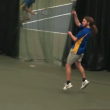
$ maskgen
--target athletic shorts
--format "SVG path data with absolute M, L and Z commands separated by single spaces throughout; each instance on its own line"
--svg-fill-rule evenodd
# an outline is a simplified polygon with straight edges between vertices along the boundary
M 25 18 L 30 18 L 30 13 L 24 9 L 27 7 L 24 6 L 22 7 L 22 5 L 19 7 L 21 7 L 23 8 L 21 10 L 20 8 L 20 19 Z M 29 7 L 29 9 L 30 9 L 30 8 Z
M 26 11 L 20 11 L 20 19 L 24 18 L 28 18 L 26 17 L 30 18 L 30 13 Z
M 70 51 L 70 52 L 67 59 L 67 63 L 71 65 L 77 61 L 81 62 L 84 55 L 84 54 L 79 55 L 75 54 L 74 53 L 71 48 Z

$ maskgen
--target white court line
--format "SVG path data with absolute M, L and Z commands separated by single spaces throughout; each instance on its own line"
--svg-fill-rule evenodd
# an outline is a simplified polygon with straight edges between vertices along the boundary
M 33 21 L 29 22 L 23 23 L 23 25 L 26 24 L 32 23 L 45 20 L 48 19 L 50 19 L 63 16 L 68 15 L 72 14 L 71 13 L 67 13 L 65 14 L 64 14 L 56 16 L 46 18 Z
M 50 31 L 39 30 L 26 28 L 22 28 L 28 30 L 37 31 L 38 33 L 38 31 L 42 32 L 46 32 L 59 34 L 66 34 L 68 33 L 63 33 Z
M 71 3 L 67 4 L 59 5 L 51 7 L 46 7 L 49 8 L 54 8 L 64 6 L 73 4 L 74 3 Z M 43 9 L 32 10 L 35 11 L 39 11 L 44 9 L 46 8 L 41 8 Z

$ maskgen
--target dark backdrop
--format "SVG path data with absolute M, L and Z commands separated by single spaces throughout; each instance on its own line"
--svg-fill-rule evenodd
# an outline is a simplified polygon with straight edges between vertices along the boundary
M 110 6 L 110 0 L 77 0 L 76 7 L 75 9 L 77 13 L 78 17 L 80 21 L 81 22 L 84 16 L 90 16 L 94 18 L 96 26 L 97 26 L 98 30 L 98 34 L 95 36 L 91 36 L 88 42 L 84 57 L 82 63 L 85 69 L 93 71 L 102 70 L 106 70 L 110 71 L 110 26 L 110 12 L 109 14 Z M 70 39 L 68 35 L 68 37 L 67 42 L 65 47 L 64 54 L 62 61 L 63 65 L 65 65 L 67 56 L 69 52 L 68 49 L 72 47 L 69 46 L 69 44 L 73 45 L 74 43 L 71 39 L 71 43 L 69 39 Z M 73 26 L 70 26 L 70 29 L 75 36 L 78 32 L 79 31 L 74 22 L 73 21 Z M 73 20 L 72 18 L 71 20 Z M 72 17 L 73 19 L 73 16 Z
M 0 51 L 1 51 L 7 55 L 14 57 L 17 57 L 19 53 L 19 29 L 18 25 L 19 17 L 19 0 L 0 0 Z

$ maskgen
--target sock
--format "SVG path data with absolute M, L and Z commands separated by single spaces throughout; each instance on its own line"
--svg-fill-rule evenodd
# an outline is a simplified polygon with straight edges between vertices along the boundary
M 82 81 L 84 82 L 86 79 L 87 78 L 83 78 Z
M 67 86 L 70 82 L 71 81 L 67 81 Z

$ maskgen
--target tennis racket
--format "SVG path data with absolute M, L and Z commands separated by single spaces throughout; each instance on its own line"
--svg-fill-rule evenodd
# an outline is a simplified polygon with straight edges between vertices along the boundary
M 52 11 L 50 8 L 46 8 L 42 10 L 41 9 L 41 14 L 45 16 L 50 15 L 51 15 Z

